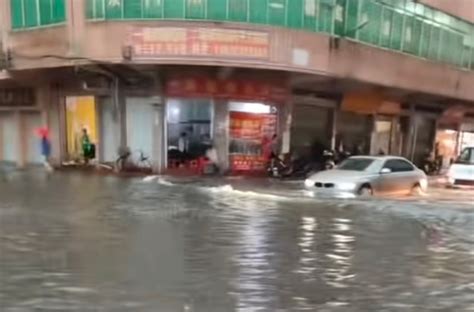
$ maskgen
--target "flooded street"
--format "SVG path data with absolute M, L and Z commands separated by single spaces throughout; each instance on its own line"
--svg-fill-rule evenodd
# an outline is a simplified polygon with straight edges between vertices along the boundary
M 231 181 L 226 185 L 211 182 L 191 183 L 175 183 L 161 179 L 126 179 L 67 173 L 11 172 L 5 181 L 0 180 L 0 312 L 57 311 L 309 311 L 474 311 L 474 205 L 469 196 L 460 199 L 440 202 L 436 192 L 424 199 L 384 199 L 341 201 L 307 198 L 293 185 L 286 192 L 283 186 L 246 186 L 244 181 Z

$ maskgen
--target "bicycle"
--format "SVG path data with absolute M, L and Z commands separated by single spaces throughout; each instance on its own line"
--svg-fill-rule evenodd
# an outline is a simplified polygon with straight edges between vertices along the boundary
M 152 170 L 152 165 L 150 159 L 150 157 L 145 154 L 142 150 L 137 150 L 138 156 L 136 161 L 132 158 L 133 154 L 130 149 L 131 148 L 125 147 L 121 147 L 118 152 L 119 155 L 115 163 L 116 171 L 120 172 L 126 169 L 144 170 L 145 169 Z
M 135 163 L 135 167 L 141 169 L 152 169 L 152 165 L 150 161 L 150 157 L 145 155 L 145 154 L 142 150 L 138 150 L 139 156 L 137 162 Z

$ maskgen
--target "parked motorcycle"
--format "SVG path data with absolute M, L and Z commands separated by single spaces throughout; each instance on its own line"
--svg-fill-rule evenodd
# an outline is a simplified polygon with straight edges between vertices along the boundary
M 335 168 L 336 166 L 336 156 L 334 151 L 330 150 L 324 150 L 323 155 L 324 165 L 324 169 L 326 170 L 330 170 Z
M 434 158 L 430 156 L 426 156 L 424 160 L 422 166 L 422 170 L 428 175 L 439 175 L 441 171 L 442 167 L 442 159 L 438 157 L 439 158 Z
M 278 178 L 283 177 L 284 173 L 288 171 L 290 167 L 289 164 L 285 163 L 285 161 L 278 157 L 273 157 L 275 158 L 271 159 L 267 167 L 267 174 L 271 177 Z

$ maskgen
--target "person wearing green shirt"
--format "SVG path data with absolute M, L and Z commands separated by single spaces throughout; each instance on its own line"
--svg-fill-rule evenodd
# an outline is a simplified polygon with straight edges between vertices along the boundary
M 87 129 L 84 128 L 82 131 L 81 143 L 84 160 L 86 164 L 88 164 L 90 160 L 94 158 L 95 156 L 95 146 L 91 142 Z

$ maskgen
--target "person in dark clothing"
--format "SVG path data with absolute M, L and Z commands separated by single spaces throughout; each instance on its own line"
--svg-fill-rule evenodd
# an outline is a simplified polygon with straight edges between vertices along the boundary
M 88 164 L 90 160 L 94 159 L 95 157 L 95 145 L 91 142 L 90 138 L 86 129 L 84 127 L 83 132 L 81 139 L 81 142 L 84 160 L 85 163 Z
M 40 137 L 40 142 L 41 154 L 43 158 L 43 162 L 44 166 L 48 171 L 52 171 L 52 167 L 50 163 L 51 147 L 51 143 L 49 139 L 48 132 L 46 129 L 42 129 L 39 131 Z

